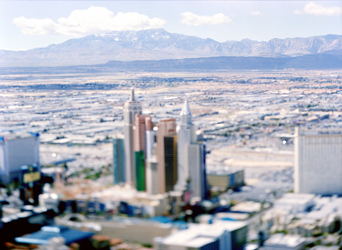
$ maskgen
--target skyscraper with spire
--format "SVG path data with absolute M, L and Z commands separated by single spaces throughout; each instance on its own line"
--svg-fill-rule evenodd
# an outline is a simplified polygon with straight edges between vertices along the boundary
M 189 177 L 188 160 L 187 148 L 190 144 L 198 142 L 197 141 L 195 128 L 192 122 L 192 114 L 191 114 L 187 98 L 186 97 L 180 116 L 180 122 L 178 126 L 177 139 L 178 139 L 177 144 L 177 150 L 178 156 L 177 163 L 178 169 L 177 174 L 178 172 L 178 178 L 177 183 L 174 190 L 182 191 L 186 189 L 187 181 Z
M 134 127 L 135 115 L 137 114 L 142 115 L 142 107 L 139 101 L 135 101 L 134 90 L 132 87 L 130 99 L 125 103 L 124 108 L 124 135 L 125 137 L 124 142 L 125 146 L 126 168 L 126 182 L 135 187 L 135 161 L 134 156 L 135 158 L 134 151 Z

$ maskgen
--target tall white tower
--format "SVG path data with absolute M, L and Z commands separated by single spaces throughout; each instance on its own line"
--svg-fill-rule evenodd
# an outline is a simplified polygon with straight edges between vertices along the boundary
M 187 98 L 186 97 L 182 110 L 180 114 L 180 122 L 178 128 L 177 137 L 177 161 L 178 169 L 177 173 L 178 177 L 177 183 L 175 186 L 175 190 L 182 191 L 186 189 L 187 181 L 189 177 L 187 146 L 191 144 L 197 142 L 196 133 L 195 128 L 192 122 L 192 115 L 189 107 Z
M 132 87 L 130 99 L 125 103 L 124 108 L 124 135 L 125 137 L 124 142 L 125 146 L 126 168 L 126 182 L 135 187 L 135 172 L 134 149 L 134 135 L 133 131 L 134 127 L 135 114 L 142 115 L 142 108 L 140 102 L 136 101 L 134 94 L 134 90 Z

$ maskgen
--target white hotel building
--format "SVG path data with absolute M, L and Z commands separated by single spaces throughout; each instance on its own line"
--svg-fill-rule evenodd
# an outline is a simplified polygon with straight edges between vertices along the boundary
M 297 127 L 295 135 L 295 171 L 294 169 L 295 189 L 295 193 L 307 193 L 325 195 L 342 194 L 342 131 L 322 131 L 318 132 L 299 130 Z

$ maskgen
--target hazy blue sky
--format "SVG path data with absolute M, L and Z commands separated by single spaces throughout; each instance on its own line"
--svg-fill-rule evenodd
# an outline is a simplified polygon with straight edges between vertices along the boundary
M 229 40 L 240 40 L 246 38 L 261 41 L 265 41 L 275 38 L 283 38 L 304 37 L 331 34 L 342 34 L 342 1 L 317 1 L 313 2 L 307 1 L 0 1 L 0 49 L 9 49 L 13 50 L 43 47 L 53 43 L 60 43 L 71 38 L 80 37 L 94 33 L 101 33 L 113 30 L 137 30 L 151 28 L 163 28 L 170 32 L 192 35 L 204 38 L 211 38 L 221 42 Z

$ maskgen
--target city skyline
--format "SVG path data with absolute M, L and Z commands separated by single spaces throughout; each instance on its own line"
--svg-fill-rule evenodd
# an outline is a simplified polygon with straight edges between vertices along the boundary
M 187 72 L 129 73 L 42 75 L 29 76 L 3 75 L 1 141 L 29 132 L 39 138 L 39 159 L 42 175 L 27 168 L 18 173 L 24 181 L 3 186 L 0 197 L 10 204 L 4 206 L 0 235 L 12 244 L 25 243 L 27 238 L 42 233 L 31 220 L 39 212 L 53 209 L 65 217 L 50 220 L 45 213 L 40 216 L 44 222 L 79 227 L 91 221 L 97 223 L 95 238 L 131 242 L 152 246 L 154 250 L 176 247 L 194 247 L 199 250 L 211 246 L 216 250 L 252 248 L 256 250 L 257 244 L 273 249 L 280 244 L 286 247 L 295 239 L 298 247 L 341 246 L 342 198 L 337 196 L 341 190 L 339 179 L 341 139 L 324 131 L 342 130 L 341 69 L 331 70 L 301 71 L 288 69 L 267 71 Z M 189 171 L 186 190 L 173 192 L 176 176 L 177 143 L 181 141 L 187 143 L 183 145 L 185 160 L 184 165 Z M 125 184 L 123 160 L 125 156 L 122 132 L 126 132 L 131 159 L 135 165 L 129 167 L 128 183 Z M 318 132 L 322 138 L 305 137 L 301 146 L 294 130 L 299 127 L 311 134 Z M 295 190 L 301 173 L 315 190 Z M 197 143 L 189 143 L 179 132 L 183 129 L 183 136 L 191 135 L 192 126 L 196 128 Z M 23 204 L 37 204 L 43 206 L 18 214 Z M 26 222 L 25 230 L 13 230 L 18 216 Z M 298 155 L 309 160 L 302 169 L 297 168 Z M 75 213 L 82 213 L 83 222 L 73 221 Z M 15 150 L 11 157 L 18 160 L 20 150 Z M 166 123 L 157 131 L 150 122 L 155 124 Z M 165 163 L 161 170 L 158 157 Z M 159 157 L 158 150 L 164 152 L 164 157 Z M 183 99 L 187 94 L 190 105 Z M 44 185 L 55 180 L 55 185 Z M 185 170 L 182 179 L 187 179 Z M 40 185 L 37 177 L 42 177 Z M 160 182 L 163 188 L 160 195 Z
M 0 80 L 0 228 L 0 249 L 37 248 L 34 244 L 57 247 L 57 243 L 71 249 L 142 249 L 158 250 L 181 249 L 203 250 L 334 249 L 342 248 L 342 1 L 159 1 L 59 1 L 0 1 Z M 41 235 L 48 235 L 50 239 L 42 242 Z M 82 239 L 68 237 L 81 233 Z
M 196 2 L 190 1 L 180 3 L 173 1 L 129 1 L 125 2 L 119 1 L 112 2 L 100 1 L 74 1 L 70 2 L 54 1 L 18 1 L 14 2 L 2 1 L 0 4 L 1 16 L 0 28 L 1 36 L 5 38 L 0 41 L 0 49 L 16 50 L 37 48 L 59 43 L 74 38 L 113 31 L 131 30 L 135 31 L 154 28 L 162 28 L 172 33 L 178 33 L 212 39 L 221 42 L 233 40 L 241 40 L 246 38 L 259 41 L 265 41 L 275 38 L 285 39 L 283 38 L 305 37 L 332 34 L 341 34 L 342 26 L 341 18 L 342 10 L 341 3 L 336 1 L 317 1 L 313 2 L 305 1 L 282 1 L 278 2 L 258 1 L 200 1 Z

